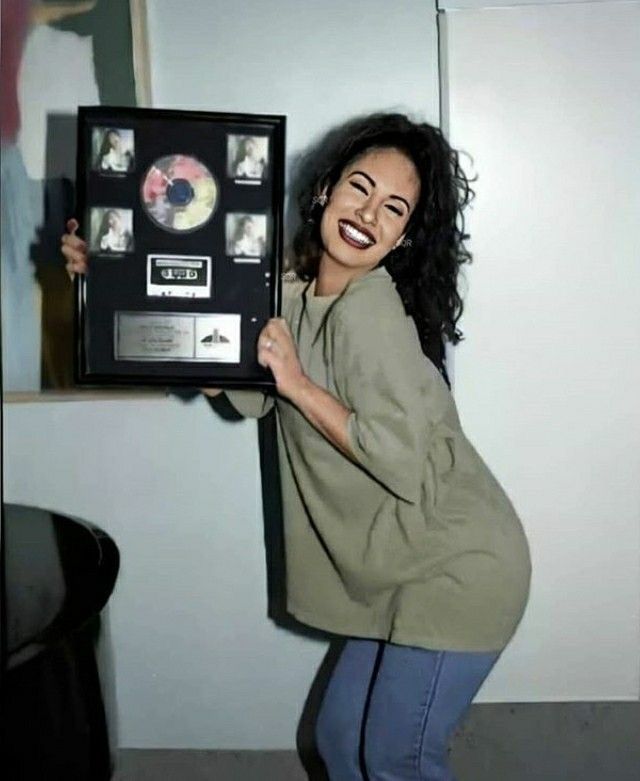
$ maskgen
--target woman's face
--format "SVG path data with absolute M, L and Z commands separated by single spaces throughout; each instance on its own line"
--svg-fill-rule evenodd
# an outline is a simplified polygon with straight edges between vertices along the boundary
M 402 240 L 407 223 L 420 195 L 420 182 L 419 175 L 412 161 L 396 148 L 381 148 L 368 151 L 348 164 L 334 188 L 323 213 L 320 228 L 324 251 L 323 259 L 327 256 L 342 266 L 365 271 L 372 269 Z
M 243 228 L 243 235 L 249 238 L 253 238 L 255 234 L 255 226 L 253 220 L 249 218 L 244 221 Z
M 120 226 L 120 215 L 114 211 L 110 211 L 108 217 L 108 222 L 109 228 L 115 232 L 119 230 Z
M 119 134 L 114 131 L 111 131 L 108 136 L 109 144 L 111 148 L 117 151 L 120 149 L 120 138 Z

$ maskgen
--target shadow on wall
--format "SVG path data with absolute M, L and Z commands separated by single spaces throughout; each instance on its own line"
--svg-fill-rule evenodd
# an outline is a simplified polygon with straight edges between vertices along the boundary
M 75 188 L 73 183 L 76 151 L 76 118 L 68 114 L 49 114 L 47 118 L 46 153 L 46 177 L 43 183 L 43 222 L 30 253 L 35 266 L 35 275 L 42 294 L 41 329 L 41 384 L 43 389 L 73 388 L 73 351 L 74 347 L 73 314 L 73 303 L 74 289 L 65 270 L 63 257 L 60 251 L 60 238 L 65 229 L 66 220 L 74 213 Z
M 301 624 L 286 611 L 286 599 L 285 557 L 277 444 L 277 420 L 273 411 L 259 421 L 259 435 L 265 544 L 267 572 L 268 615 L 277 625 L 297 634 L 324 640 L 333 639 L 329 635 Z M 328 781 L 328 776 L 317 750 L 314 734 L 316 721 L 323 695 L 343 643 L 334 639 L 316 675 L 305 702 L 296 734 L 297 749 L 302 763 L 312 781 Z
M 258 421 L 259 443 L 267 582 L 268 616 L 278 626 L 298 635 L 332 642 L 307 696 L 298 727 L 296 739 L 298 752 L 303 765 L 312 781 L 328 781 L 328 776 L 316 748 L 314 735 L 317 716 L 325 689 L 342 647 L 342 642 L 323 632 L 300 623 L 286 610 L 286 581 L 284 541 L 277 440 L 277 420 L 273 411 Z M 243 420 L 224 394 L 207 399 L 215 412 L 227 421 L 238 421 Z M 199 392 L 174 389 L 174 393 L 184 400 L 194 398 Z

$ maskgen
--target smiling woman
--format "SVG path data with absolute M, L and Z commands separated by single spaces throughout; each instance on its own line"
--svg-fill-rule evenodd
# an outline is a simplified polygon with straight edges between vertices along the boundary
M 317 724 L 317 742 L 332 779 L 388 778 L 397 781 L 453 781 L 447 762 L 447 741 L 521 619 L 528 596 L 530 573 L 529 546 L 512 503 L 462 430 L 444 366 L 444 339 L 460 340 L 456 325 L 463 306 L 457 291 L 458 269 L 470 257 L 465 248 L 462 210 L 472 195 L 457 156 L 437 129 L 399 115 L 379 114 L 352 121 L 326 150 L 299 197 L 302 225 L 294 241 L 294 267 L 302 281 L 286 286 L 283 318 L 269 321 L 258 341 L 258 361 L 272 370 L 277 386 L 276 399 L 253 392 L 227 391 L 229 399 L 243 415 L 259 417 L 277 408 L 286 551 L 288 610 L 302 622 L 348 638 L 326 689 Z
M 364 235 L 371 241 L 358 264 L 375 266 L 381 263 L 391 275 L 407 312 L 414 320 L 423 350 L 448 382 L 444 358 L 444 340 L 456 345 L 463 337 L 456 325 L 462 313 L 463 303 L 458 290 L 458 273 L 461 265 L 472 259 L 465 245 L 464 210 L 474 195 L 459 162 L 458 153 L 451 148 L 439 129 L 424 123 L 413 123 L 405 115 L 380 113 L 353 120 L 330 134 L 304 176 L 298 194 L 298 204 L 303 223 L 293 239 L 293 268 L 301 279 L 309 281 L 317 276 L 324 251 L 332 249 L 341 257 L 335 235 L 344 239 L 343 252 L 348 235 L 358 248 L 364 247 Z M 341 214 L 342 221 L 334 226 L 334 237 L 329 247 L 331 223 L 322 217 L 320 194 L 327 195 L 327 217 L 330 221 L 340 207 L 354 212 Z M 351 190 L 354 197 L 350 200 L 346 194 Z M 325 281 L 318 279 L 322 290 Z
M 420 179 L 414 164 L 402 151 L 394 148 L 383 148 L 366 151 L 348 166 L 334 187 L 321 222 L 321 238 L 326 252 L 319 269 L 318 294 L 323 295 L 339 291 L 344 279 L 351 276 L 353 270 L 367 271 L 374 267 L 403 241 L 406 225 L 420 195 Z M 329 191 L 325 185 L 324 196 Z

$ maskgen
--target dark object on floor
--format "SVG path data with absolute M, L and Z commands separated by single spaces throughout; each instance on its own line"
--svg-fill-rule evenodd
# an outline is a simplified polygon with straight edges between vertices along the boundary
M 26 781 L 102 781 L 111 778 L 112 769 L 106 720 L 95 649 L 100 623 L 99 614 L 113 590 L 119 567 L 119 551 L 113 540 L 100 529 L 87 523 L 35 508 L 6 504 L 3 509 L 2 711 L 0 771 L 4 779 Z

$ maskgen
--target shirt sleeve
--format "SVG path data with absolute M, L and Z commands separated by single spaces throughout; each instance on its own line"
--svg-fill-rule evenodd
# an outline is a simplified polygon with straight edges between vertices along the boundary
M 234 408 L 243 416 L 249 418 L 260 418 L 266 415 L 274 406 L 274 398 L 261 391 L 245 390 L 225 390 L 224 393 Z
M 424 466 L 442 397 L 437 370 L 423 354 L 413 321 L 404 314 L 387 316 L 372 311 L 356 318 L 343 316 L 336 332 L 335 359 L 336 385 L 343 401 L 352 411 L 348 419 L 349 443 L 359 465 L 395 496 L 410 503 L 421 502 Z

